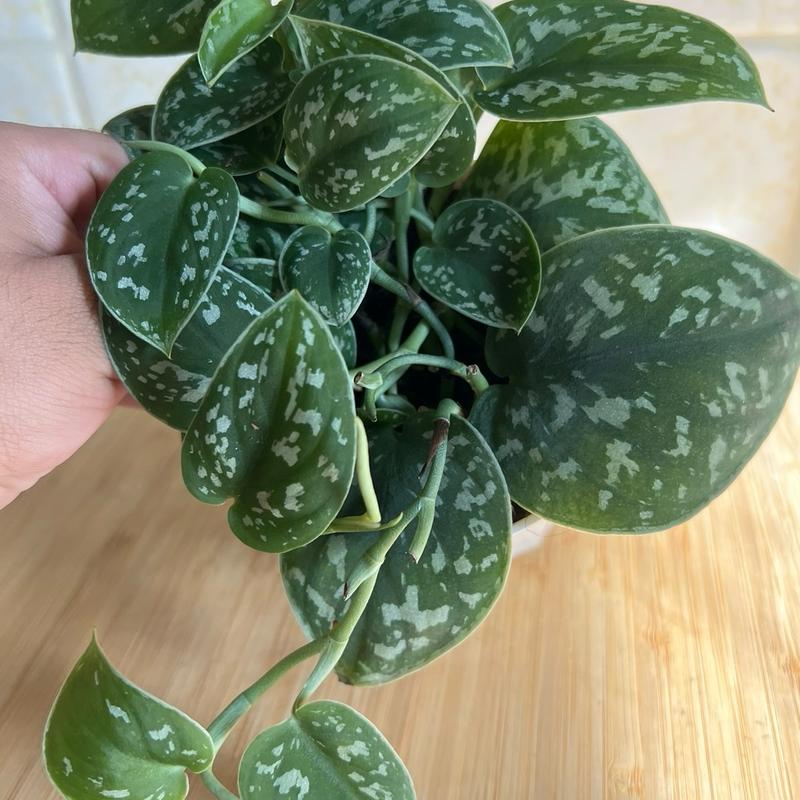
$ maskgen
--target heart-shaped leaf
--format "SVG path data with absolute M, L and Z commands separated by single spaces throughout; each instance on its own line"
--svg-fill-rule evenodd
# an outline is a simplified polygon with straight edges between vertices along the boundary
M 190 52 L 196 48 L 206 17 L 218 0 L 141 0 L 137 2 L 122 2 L 118 0 L 72 0 L 71 13 L 77 51 L 116 55 L 166 55 Z
M 146 140 L 151 140 L 152 117 L 156 106 L 150 105 L 145 105 L 125 111 L 111 119 L 102 127 L 102 132 L 108 134 L 123 146 L 130 159 L 133 159 L 140 155 L 142 151 L 137 151 L 126 146 L 125 141 Z
M 326 324 L 296 292 L 291 292 L 250 325 L 221 363 L 184 439 L 182 453 L 183 475 L 188 489 L 200 500 L 218 504 L 233 496 L 235 501 L 227 516 L 232 530 L 246 545 L 269 552 L 280 552 L 304 545 L 321 534 L 339 512 L 351 484 L 355 458 L 355 421 L 354 400 L 346 367 Z
M 427 292 L 455 310 L 486 325 L 519 331 L 530 316 L 538 295 L 541 279 L 541 265 L 538 247 L 529 226 L 517 212 L 498 200 L 462 200 L 447 208 L 437 220 L 433 231 L 431 245 L 418 248 L 414 260 L 414 272 L 421 285 Z
M 625 145 L 608 126 L 596 119 L 585 118 L 561 122 L 539 123 L 519 123 L 502 121 L 496 126 L 462 188 L 459 197 L 493 198 L 505 202 L 521 214 L 531 228 L 542 251 L 582 234 L 606 228 L 649 223 L 668 223 L 668 218 L 652 186 Z
M 268 38 L 280 25 L 290 12 L 294 0 L 222 0 L 208 16 L 203 29 L 197 55 L 202 72 L 208 83 L 212 86 L 230 66 Z
M 442 85 L 415 67 L 381 56 L 352 56 L 332 60 L 313 69 L 297 84 L 288 102 L 284 118 L 288 162 L 296 166 L 303 196 L 317 208 L 330 211 L 345 211 L 364 204 L 374 198 L 416 164 L 439 136 L 459 103 Z
M 94 639 L 76 664 L 59 693 L 48 719 L 44 737 L 44 758 L 48 774 L 59 791 L 70 800 L 107 800 L 112 797 L 130 800 L 183 800 L 189 791 L 186 770 L 201 772 L 209 768 L 215 755 L 211 736 L 202 727 L 178 710 L 132 684 L 111 666 Z
M 292 234 L 287 241 L 280 258 L 279 267 L 281 280 L 286 290 L 297 289 L 327 322 L 335 326 L 344 325 L 354 314 L 363 300 L 369 285 L 372 262 L 370 248 L 363 236 L 358 231 L 345 229 L 332 234 L 320 226 L 305 226 Z
M 271 116 L 284 105 L 292 89 L 292 83 L 281 68 L 282 52 L 280 47 L 273 39 L 269 39 L 234 63 L 212 87 L 207 86 L 196 57 L 191 57 L 166 84 L 158 100 L 154 121 L 154 138 L 185 148 L 192 148 L 222 139 L 249 128 Z
M 283 134 L 282 116 L 274 113 L 271 117 L 237 134 L 191 150 L 192 154 L 208 166 L 217 166 L 236 176 L 251 174 L 277 162 L 281 150 Z
M 235 273 L 221 266 L 195 313 L 184 328 L 176 341 L 169 359 L 160 351 L 133 335 L 105 311 L 102 315 L 103 331 L 107 351 L 117 374 L 130 393 L 148 412 L 179 430 L 187 430 L 217 367 L 228 350 L 252 321 L 263 313 L 273 302 L 266 293 Z
M 671 8 L 609 0 L 567 4 L 558 0 L 513 0 L 498 7 L 494 12 L 508 35 L 514 57 L 514 68 L 480 68 L 479 73 L 486 89 L 474 93 L 475 100 L 484 109 L 503 118 L 523 120 L 553 120 L 581 117 L 598 113 L 703 100 L 732 100 L 766 105 L 763 87 L 752 59 L 733 37 L 709 21 Z
M 790 390 L 799 359 L 800 284 L 772 262 L 745 247 L 709 233 L 661 226 L 639 226 L 601 231 L 568 241 L 545 254 L 543 292 L 522 336 L 499 335 L 490 341 L 487 354 L 493 371 L 510 379 L 508 386 L 494 386 L 479 398 L 471 417 L 493 446 L 509 483 L 513 500 L 531 511 L 564 524 L 596 531 L 650 531 L 676 524 L 702 508 L 731 482 L 771 429 Z
M 296 12 L 304 17 L 321 19 L 359 29 L 392 41 L 411 49 L 443 70 L 462 66 L 507 65 L 513 63 L 508 41 L 501 26 L 481 0 L 404 0 L 400 2 L 387 2 L 383 0 L 312 0 L 302 4 Z
M 395 751 L 372 723 L 348 706 L 332 701 L 319 701 L 302 706 L 287 720 L 261 733 L 247 748 L 240 763 L 238 781 L 241 800 L 268 800 L 285 796 L 294 800 L 361 800 L 366 797 L 382 800 L 413 800 L 415 794 L 410 777 Z
M 151 152 L 138 158 L 123 169 L 102 196 L 92 217 L 87 234 L 86 253 L 91 280 L 106 309 L 132 332 L 168 355 L 177 337 L 200 303 L 229 244 L 237 221 L 239 194 L 233 178 L 221 169 L 209 168 L 196 178 L 184 159 L 171 153 Z
M 336 58 L 351 55 L 377 55 L 395 59 L 418 68 L 442 85 L 459 103 L 451 119 L 436 142 L 417 165 L 414 172 L 418 180 L 425 186 L 440 186 L 450 184 L 463 174 L 472 162 L 475 153 L 476 139 L 475 121 L 467 103 L 447 76 L 431 63 L 411 50 L 386 39 L 365 32 L 323 21 L 292 16 L 291 20 L 308 67 L 314 67 Z M 394 185 L 381 195 L 393 197 L 406 191 L 404 185 L 395 191 Z
M 421 667 L 459 643 L 484 619 L 503 587 L 510 556 L 510 502 L 501 470 L 487 444 L 466 420 L 452 418 L 447 457 L 430 541 L 418 565 L 412 562 L 407 551 L 417 523 L 412 523 L 390 552 L 380 572 L 374 592 L 336 670 L 347 683 L 376 684 L 397 678 Z M 343 584 L 361 555 L 375 541 L 375 533 L 330 534 L 303 548 L 281 556 L 281 567 L 287 594 L 300 623 L 310 638 L 325 634 L 344 611 Z M 372 474 L 384 519 L 392 519 L 413 501 L 421 490 L 420 473 L 428 454 L 435 415 L 429 411 L 399 422 L 381 422 L 368 427 Z M 358 513 L 357 506 L 346 512 Z

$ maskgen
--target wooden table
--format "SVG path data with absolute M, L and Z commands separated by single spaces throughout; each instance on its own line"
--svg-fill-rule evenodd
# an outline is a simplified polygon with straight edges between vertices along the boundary
M 421 672 L 384 688 L 354 690 L 328 680 L 321 693 L 353 704 L 381 728 L 408 764 L 422 800 L 668 798 L 789 800 L 800 797 L 800 437 L 800 394 L 797 390 L 775 432 L 733 488 L 700 516 L 670 533 L 639 537 L 599 537 L 557 529 L 540 548 L 515 561 L 507 590 L 488 622 L 464 645 Z M 0 515 L 0 798 L 35 800 L 55 797 L 39 765 L 40 736 L 50 703 L 95 626 L 111 659 L 135 681 L 206 722 L 235 693 L 302 640 L 283 595 L 273 558 L 248 550 L 226 531 L 224 511 L 195 503 L 180 485 L 177 436 L 140 412 L 120 411 L 81 453 Z M 298 670 L 273 689 L 224 748 L 221 776 L 232 785 L 238 753 L 259 730 L 284 716 L 303 675 Z M 195 782 L 189 797 L 206 796 Z

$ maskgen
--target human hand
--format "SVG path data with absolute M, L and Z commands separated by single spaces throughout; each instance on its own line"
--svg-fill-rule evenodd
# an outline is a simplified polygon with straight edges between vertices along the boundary
M 91 213 L 103 190 L 127 161 L 123 149 L 108 136 L 81 131 L 47 129 L 0 123 L 0 509 L 71 455 L 94 433 L 125 394 L 105 353 L 97 315 L 97 305 L 86 275 L 83 236 Z

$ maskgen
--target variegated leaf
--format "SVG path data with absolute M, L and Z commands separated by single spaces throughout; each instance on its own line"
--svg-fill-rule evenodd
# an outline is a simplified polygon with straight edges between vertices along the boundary
M 537 244 L 527 222 L 515 211 L 500 201 L 472 199 L 460 201 L 449 207 L 436 221 L 430 246 L 419 247 L 414 258 L 414 273 L 425 291 L 459 312 L 486 325 L 519 331 L 530 316 L 538 295 L 541 279 L 541 264 Z
M 247 748 L 240 763 L 238 779 L 241 800 L 271 800 L 277 797 L 298 800 L 362 800 L 369 797 L 378 800 L 414 800 L 415 794 L 411 780 L 402 762 L 389 743 L 371 723 L 349 706 L 331 701 L 319 701 L 302 706 L 287 720 L 262 732 Z
M 306 226 L 291 234 L 280 257 L 279 268 L 282 284 L 286 290 L 296 289 L 320 314 L 330 325 L 343 326 L 354 314 L 363 300 L 369 285 L 372 261 L 369 245 L 359 232 L 346 229 L 332 234 L 320 226 Z
M 200 303 L 229 244 L 237 221 L 239 194 L 233 178 L 221 169 L 209 168 L 196 178 L 184 159 L 171 153 L 151 152 L 140 157 L 123 169 L 102 196 L 92 217 L 87 234 L 86 253 L 91 280 L 106 309 L 133 333 L 168 355 L 180 332 Z
M 312 0 L 300 4 L 295 13 L 308 17 L 321 19 L 359 29 L 400 44 L 414 51 L 443 70 L 463 66 L 492 65 L 511 65 L 512 57 L 505 33 L 486 5 L 479 0 L 402 0 Z
M 315 207 L 328 211 L 347 211 L 372 200 L 417 163 L 436 140 L 459 104 L 443 86 L 418 68 L 381 56 L 351 56 L 332 60 L 313 69 L 297 84 L 288 102 L 284 118 L 287 160 L 297 171 L 303 196 Z
M 545 254 L 543 290 L 527 327 L 520 337 L 500 335 L 490 341 L 487 353 L 492 370 L 510 379 L 508 386 L 494 386 L 480 397 L 471 417 L 493 446 L 517 503 L 540 515 L 567 525 L 601 532 L 657 530 L 678 523 L 702 508 L 732 481 L 769 432 L 791 388 L 800 355 L 800 284 L 776 265 L 746 247 L 705 232 L 659 226 L 639 226 L 597 232 L 566 242 Z
M 192 56 L 166 84 L 157 102 L 153 130 L 155 138 L 185 148 L 192 148 L 222 139 L 249 128 L 271 116 L 284 105 L 292 89 L 292 83 L 282 69 L 282 50 L 273 39 L 268 39 L 232 65 L 212 87 L 207 86 L 196 57 Z
M 143 55 L 164 55 L 190 52 L 196 48 L 206 17 L 218 0 L 141 0 L 137 2 L 114 0 L 71 0 L 71 16 L 77 51 L 126 56 Z
M 44 738 L 44 759 L 48 774 L 59 791 L 70 800 L 107 800 L 115 798 L 130 800 L 183 800 L 189 791 L 186 771 L 201 772 L 209 768 L 215 755 L 211 736 L 201 726 L 175 708 L 135 686 L 113 668 L 94 639 L 76 664 L 59 693 L 47 722 Z
M 415 175 L 422 184 L 428 186 L 440 186 L 450 184 L 463 174 L 472 162 L 476 144 L 475 122 L 467 102 L 444 73 L 427 60 L 409 49 L 386 39 L 362 31 L 328 22 L 300 17 L 291 17 L 307 66 L 314 67 L 334 58 L 351 55 L 378 55 L 404 62 L 419 69 L 441 84 L 459 103 L 450 121 L 436 142 L 415 168 Z M 395 187 L 390 187 L 390 193 L 382 192 L 383 196 L 394 196 Z M 404 187 L 396 193 L 403 193 Z
M 336 669 L 340 677 L 350 684 L 376 684 L 397 678 L 421 667 L 459 643 L 484 619 L 503 587 L 510 556 L 510 502 L 503 476 L 491 450 L 470 424 L 461 418 L 452 418 L 447 459 L 430 540 L 418 564 L 412 563 L 407 551 L 417 523 L 412 523 L 390 552 L 380 572 L 374 593 Z M 281 560 L 282 577 L 292 606 L 309 638 L 324 634 L 344 611 L 343 585 L 358 559 L 375 540 L 375 533 L 346 533 L 326 536 L 306 547 L 284 555 Z M 434 414 L 427 412 L 395 422 L 380 422 L 368 427 L 372 472 L 384 519 L 391 519 L 411 503 L 421 490 L 420 473 L 429 451 Z M 346 513 L 359 513 L 355 503 Z
M 561 122 L 537 123 L 518 123 L 501 120 L 492 133 L 462 188 L 459 197 L 493 198 L 503 201 L 519 212 L 530 226 L 542 251 L 582 234 L 606 228 L 649 223 L 668 223 L 667 216 L 652 186 L 625 145 L 608 126 L 596 119 L 586 118 Z
M 293 0 L 222 0 L 209 15 L 204 26 L 197 54 L 200 67 L 208 83 L 212 86 L 230 66 L 268 38 L 281 24 L 292 8 Z
M 192 154 L 208 166 L 217 166 L 236 176 L 252 174 L 268 166 L 277 162 L 281 150 L 283 135 L 282 115 L 274 114 L 265 120 L 241 132 L 191 150 Z
M 337 347 L 341 353 L 347 367 L 351 369 L 355 367 L 357 362 L 357 339 L 355 330 L 352 322 L 348 321 L 344 325 L 338 326 L 329 326 L 331 334 Z
M 346 367 L 326 324 L 296 292 L 291 292 L 250 325 L 223 359 L 183 441 L 182 459 L 184 480 L 191 493 L 204 502 L 219 503 L 235 498 L 228 516 L 230 527 L 243 542 L 256 549 L 278 553 L 304 545 L 320 535 L 337 515 L 350 488 L 355 458 L 355 421 L 354 400 Z
M 513 0 L 494 10 L 508 36 L 514 56 L 514 68 L 482 68 L 478 70 L 485 88 L 473 95 L 482 108 L 505 119 L 530 120 L 555 120 L 587 116 L 597 113 L 704 100 L 732 100 L 766 105 L 763 87 L 752 59 L 731 36 L 709 21 L 671 8 L 612 0 L 566 3 L 556 0 Z
M 108 134 L 123 146 L 130 159 L 135 158 L 142 153 L 126 146 L 125 142 L 137 140 L 151 140 L 152 117 L 156 106 L 150 105 L 145 105 L 125 111 L 111 119 L 102 127 L 102 132 Z
M 188 428 L 222 358 L 250 323 L 271 305 L 272 301 L 266 293 L 235 273 L 221 266 L 198 308 L 176 341 L 170 357 L 133 335 L 105 311 L 102 315 L 102 325 L 107 351 L 117 374 L 132 396 L 149 412 L 171 426 L 181 430 Z

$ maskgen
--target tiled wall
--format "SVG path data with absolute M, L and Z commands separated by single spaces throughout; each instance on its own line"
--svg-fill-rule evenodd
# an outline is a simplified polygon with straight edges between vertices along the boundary
M 714 103 L 615 114 L 608 120 L 630 145 L 657 187 L 674 223 L 705 227 L 747 242 L 791 269 L 800 272 L 800 0 L 672 0 L 672 5 L 710 18 L 740 37 L 760 67 L 774 113 L 755 107 L 736 104 Z M 118 59 L 82 54 L 73 57 L 67 0 L 0 0 L 0 119 L 51 125 L 96 127 L 121 110 L 154 100 L 161 85 L 183 59 Z

